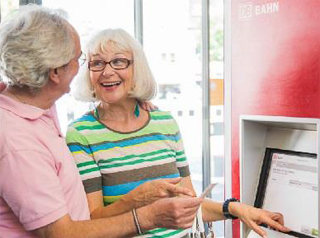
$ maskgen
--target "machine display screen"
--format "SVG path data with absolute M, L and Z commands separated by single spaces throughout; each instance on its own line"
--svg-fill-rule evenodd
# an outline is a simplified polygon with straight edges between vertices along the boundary
M 287 234 L 297 237 L 318 237 L 318 175 L 317 156 L 316 154 L 276 149 L 270 148 L 266 148 L 265 157 L 263 163 L 255 202 L 255 206 L 261 208 L 268 210 L 281 212 L 284 216 L 286 226 L 293 230 Z

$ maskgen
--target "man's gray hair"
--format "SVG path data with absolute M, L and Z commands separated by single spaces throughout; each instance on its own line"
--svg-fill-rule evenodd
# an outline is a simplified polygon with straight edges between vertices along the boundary
M 119 51 L 132 53 L 133 57 L 133 78 L 134 86 L 129 96 L 139 100 L 144 101 L 152 99 L 156 93 L 156 83 L 147 61 L 145 54 L 140 43 L 125 31 L 121 29 L 107 29 L 99 32 L 87 43 L 86 52 L 87 58 L 89 61 L 92 55 L 104 53 L 110 49 Z M 75 98 L 82 101 L 91 102 L 100 100 L 95 97 L 94 90 L 91 84 L 90 77 L 90 72 L 87 66 L 81 67 L 78 75 L 75 80 L 73 91 Z
M 45 8 L 40 6 L 31 5 L 22 6 L 0 25 L 0 72 L 2 76 L 7 82 L 10 85 L 22 87 L 28 87 L 33 90 L 36 91 L 43 87 L 47 82 L 49 78 L 49 70 L 60 67 L 68 63 L 71 59 L 75 57 L 75 44 L 73 35 L 75 31 L 65 18 L 65 12 Z

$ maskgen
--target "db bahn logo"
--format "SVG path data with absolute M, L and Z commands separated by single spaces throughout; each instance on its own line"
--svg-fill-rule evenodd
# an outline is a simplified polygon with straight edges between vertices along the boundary
M 252 2 L 248 2 L 242 3 L 238 5 L 238 19 L 242 21 L 243 20 L 248 20 L 252 18 L 254 16 L 256 16 L 268 14 L 279 12 L 279 2 L 275 1 L 277 2 L 271 2 L 263 4 L 257 5 L 253 5 Z
M 252 16 L 252 7 L 253 9 L 252 3 L 245 3 L 240 5 L 239 6 L 239 11 L 238 9 L 239 13 L 238 11 L 239 20 L 247 20 L 251 18 Z

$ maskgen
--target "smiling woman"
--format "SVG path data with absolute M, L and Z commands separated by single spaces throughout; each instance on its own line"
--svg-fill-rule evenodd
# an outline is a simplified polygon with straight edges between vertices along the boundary
M 156 84 L 141 46 L 136 40 L 123 30 L 119 29 L 110 29 L 99 32 L 89 43 L 86 52 L 89 60 L 88 67 L 83 69 L 76 82 L 75 95 L 79 100 L 95 100 L 99 105 L 94 110 L 90 111 L 70 125 L 67 134 L 67 142 L 78 166 L 87 195 L 92 218 L 101 218 L 103 203 L 107 206 L 104 212 L 105 216 L 116 214 L 126 209 L 137 208 L 148 203 L 152 203 L 157 196 L 153 195 L 148 199 L 150 192 L 142 193 L 133 192 L 136 187 L 148 181 L 164 178 L 172 178 L 175 183 L 179 181 L 178 177 L 183 177 L 180 182 L 184 184 L 184 179 L 189 179 L 189 169 L 184 152 L 183 145 L 178 126 L 170 113 L 158 111 L 148 112 L 142 109 L 137 102 L 152 99 L 156 91 Z M 151 232 L 158 237 L 177 235 L 182 238 L 188 232 L 184 230 L 176 230 L 157 229 Z M 160 196 L 173 196 L 172 192 Z M 142 203 L 140 196 L 147 197 Z M 190 191 L 194 192 L 191 186 Z M 131 194 L 136 194 L 137 198 Z
M 111 104 L 125 98 L 129 96 L 130 92 L 134 89 L 133 74 L 133 69 L 130 65 L 130 58 L 132 58 L 132 54 L 128 52 L 121 52 L 112 50 L 113 46 L 110 42 L 105 46 L 111 49 L 111 50 L 107 50 L 97 54 L 92 55 L 88 65 L 90 72 L 90 80 L 92 87 L 96 100 L 101 102 L 101 104 Z M 130 101 L 135 101 L 133 100 L 127 100 Z
M 142 101 L 150 100 L 155 96 L 156 90 L 156 84 L 152 73 L 148 65 L 147 60 L 140 44 L 131 36 L 122 29 L 115 30 L 104 30 L 95 35 L 89 42 L 87 46 L 86 54 L 89 60 L 88 67 L 83 67 L 77 80 L 75 86 L 74 94 L 76 98 L 81 101 L 101 101 L 101 97 L 110 97 L 104 101 L 110 103 L 109 99 L 117 93 L 117 97 L 122 96 L 118 94 L 123 88 L 125 94 L 134 102 L 133 98 Z M 105 90 L 101 88 L 102 84 L 108 85 L 115 84 L 115 87 L 120 86 L 117 91 L 113 91 L 114 94 L 103 94 L 96 91 Z

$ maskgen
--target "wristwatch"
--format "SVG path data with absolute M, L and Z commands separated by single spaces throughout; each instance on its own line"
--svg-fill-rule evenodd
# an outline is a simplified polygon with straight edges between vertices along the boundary
M 223 204 L 223 215 L 224 215 L 226 219 L 236 219 L 239 218 L 233 215 L 229 212 L 229 203 L 232 202 L 241 202 L 238 199 L 234 198 L 230 198 L 226 200 L 225 200 Z

